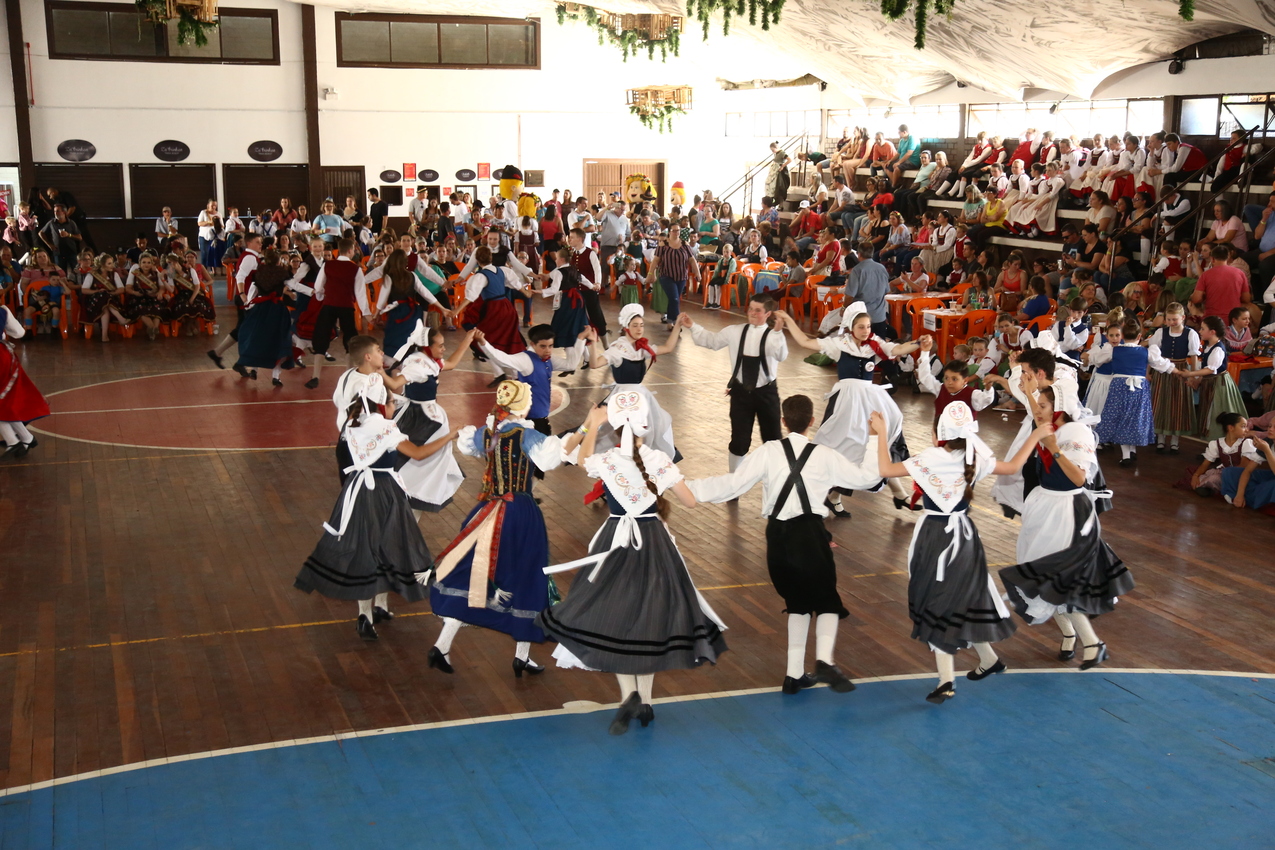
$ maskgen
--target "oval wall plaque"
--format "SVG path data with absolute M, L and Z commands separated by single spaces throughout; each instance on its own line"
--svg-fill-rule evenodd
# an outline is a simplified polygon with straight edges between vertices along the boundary
M 466 182 L 474 180 L 476 177 L 476 172 L 468 169 L 463 169 L 456 172 L 455 176 L 458 181 Z
M 247 150 L 249 158 L 259 162 L 270 162 L 278 159 L 282 156 L 283 150 L 282 146 L 277 142 L 266 140 L 262 140 L 250 144 Z
M 154 156 L 161 161 L 174 163 L 183 161 L 190 156 L 191 150 L 185 143 L 175 140 L 165 140 L 157 143 L 153 149 Z
M 57 147 L 57 153 L 65 160 L 71 162 L 85 162 L 91 160 L 96 154 L 96 147 L 88 141 L 77 139 L 64 140 Z
M 434 182 L 439 179 L 439 172 L 432 170 L 424 170 L 418 172 L 418 179 L 426 183 Z
M 395 183 L 401 181 L 402 177 L 401 173 L 398 170 L 388 170 L 382 171 L 379 176 L 381 183 Z
M 492 179 L 497 181 L 502 180 L 503 169 L 498 168 L 492 171 Z

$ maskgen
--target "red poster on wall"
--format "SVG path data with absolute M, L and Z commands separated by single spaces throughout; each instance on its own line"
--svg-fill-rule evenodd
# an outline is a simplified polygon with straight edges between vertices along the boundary
M 411 187 L 404 187 L 404 197 L 409 198 L 414 197 L 415 189 Z
M 477 179 L 482 180 L 489 180 L 491 176 L 491 172 L 490 163 L 478 163 L 477 168 L 478 173 L 477 175 Z
M 452 187 L 448 187 L 444 186 L 441 193 L 444 197 L 449 197 L 452 193 Z
M 417 167 L 415 163 L 404 163 L 403 168 L 403 181 L 412 181 L 416 179 L 417 175 Z

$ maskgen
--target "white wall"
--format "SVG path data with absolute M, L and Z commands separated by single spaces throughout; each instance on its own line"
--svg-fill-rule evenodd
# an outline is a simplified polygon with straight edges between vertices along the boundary
M 0 14 L 0 162 L 17 162 L 19 158 L 16 127 L 14 112 L 15 105 L 8 45 L 7 17 Z

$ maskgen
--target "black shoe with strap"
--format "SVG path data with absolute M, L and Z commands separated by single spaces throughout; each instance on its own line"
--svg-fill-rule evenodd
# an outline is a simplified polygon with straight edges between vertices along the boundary
M 357 633 L 363 640 L 370 641 L 378 640 L 378 635 L 372 623 L 366 615 L 360 614 L 357 623 Z
M 967 673 L 967 679 L 974 681 L 979 681 L 992 675 L 1006 672 L 1006 666 L 1002 660 L 998 659 L 992 666 L 986 669 L 978 669 L 972 670 Z
M 812 687 L 819 682 L 813 674 L 805 673 L 800 679 L 786 676 L 782 685 L 782 692 L 787 695 L 793 695 L 798 693 L 802 690 Z
M 925 697 L 926 701 L 935 704 L 940 704 L 955 697 L 955 690 L 952 682 L 945 682 Z
M 814 676 L 817 682 L 828 685 L 831 690 L 838 693 L 846 693 L 856 689 L 855 684 L 835 665 L 817 661 Z
M 642 703 L 640 695 L 635 691 L 621 704 L 609 727 L 609 734 L 614 735 L 622 735 L 627 733 L 630 721 L 640 716 Z
M 446 655 L 436 646 L 433 646 L 428 655 L 428 667 L 439 670 L 446 674 L 454 674 L 454 669 L 448 660 Z
M 516 678 L 521 678 L 524 671 L 530 675 L 537 675 L 544 672 L 544 666 L 540 665 L 529 659 L 525 660 L 514 658 L 512 668 Z

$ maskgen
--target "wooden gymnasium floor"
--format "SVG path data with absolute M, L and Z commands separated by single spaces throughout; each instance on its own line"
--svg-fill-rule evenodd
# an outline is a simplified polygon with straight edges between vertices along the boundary
M 208 339 L 65 341 L 42 337 L 17 344 L 25 365 L 57 412 L 40 423 L 40 446 L 26 458 L 0 465 L 0 786 L 5 789 L 142 761 L 351 731 L 556 709 L 571 701 L 615 702 L 614 678 L 553 670 L 534 678 L 514 679 L 508 637 L 474 629 L 462 630 L 453 650 L 454 677 L 426 669 L 425 658 L 440 625 L 424 604 L 401 605 L 376 644 L 355 637 L 352 605 L 294 591 L 293 576 L 317 539 L 338 491 L 331 446 L 336 436 L 329 397 L 340 368 L 327 368 L 319 391 L 300 387 L 307 375 L 286 374 L 282 391 L 214 370 L 204 355 Z M 1177 457 L 1144 452 L 1137 471 L 1119 469 L 1110 455 L 1103 459 L 1117 507 L 1103 518 L 1106 539 L 1130 566 L 1139 586 L 1096 626 L 1113 651 L 1111 667 L 1275 673 L 1275 568 L 1272 518 L 1171 488 L 1198 448 L 1189 442 Z M 675 507 L 671 525 L 698 585 L 729 626 L 729 651 L 715 668 L 659 675 L 657 698 L 777 686 L 784 671 L 785 629 L 782 604 L 767 581 L 758 491 L 732 506 Z M 932 653 L 907 635 L 905 558 L 913 518 L 893 509 L 886 495 L 859 494 L 847 502 L 854 519 L 832 522 L 843 596 L 851 612 L 839 631 L 838 661 L 854 677 L 929 673 Z M 688 478 L 726 472 L 726 354 L 698 349 L 686 339 L 675 356 L 661 358 L 648 383 L 674 418 Z M 577 468 L 551 472 L 539 487 L 555 560 L 580 557 L 602 516 L 580 503 L 590 484 Z M 1018 524 L 1003 519 L 982 485 L 973 515 L 993 566 L 1012 561 Z M 455 422 L 478 422 L 489 401 L 485 374 L 446 375 L 440 397 Z M 1025 628 L 998 648 L 1010 668 L 1056 668 L 1057 631 Z M 467 479 L 453 506 L 422 522 L 427 542 L 435 553 L 453 537 L 477 490 L 481 468 L 463 458 Z M 794 354 L 780 369 L 781 392 L 821 396 L 835 379 Z M 601 392 L 602 374 L 590 371 L 564 380 L 572 402 L 554 421 L 558 429 L 574 425 Z M 908 418 L 907 437 L 913 447 L 926 445 L 932 400 L 903 389 L 896 397 Z M 984 439 L 1001 451 L 1017 425 L 989 412 L 982 417 Z M 713 328 L 740 318 L 690 307 L 694 318 Z M 548 646 L 532 650 L 540 662 L 550 662 Z M 930 684 L 913 682 L 918 703 Z

